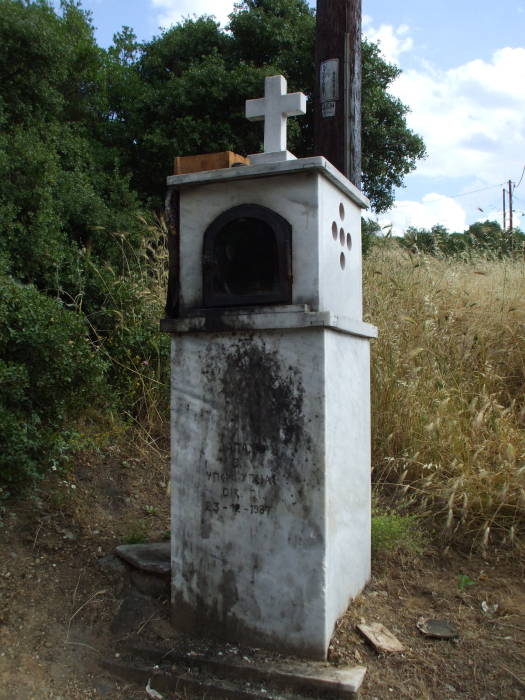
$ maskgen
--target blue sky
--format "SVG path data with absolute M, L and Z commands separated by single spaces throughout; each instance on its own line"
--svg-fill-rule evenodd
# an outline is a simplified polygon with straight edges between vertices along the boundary
M 406 180 L 406 187 L 398 191 L 395 209 L 380 218 L 381 225 L 392 224 L 395 232 L 400 233 L 409 225 L 430 227 L 433 223 L 442 223 L 454 230 L 461 230 L 477 219 L 501 218 L 501 190 L 503 182 L 509 179 L 518 182 L 525 163 L 525 0 L 467 0 L 423 2 L 419 0 L 404 0 L 397 4 L 389 0 L 363 0 L 363 30 L 370 39 L 379 40 L 385 57 L 399 65 L 403 72 L 392 88 L 392 92 L 410 106 L 409 125 L 424 137 L 429 155 Z M 92 11 L 98 42 L 105 47 L 110 44 L 112 35 L 124 25 L 131 26 L 140 39 L 147 40 L 169 25 L 193 14 L 214 14 L 223 24 L 233 7 L 233 0 L 83 0 L 83 6 Z M 525 221 L 525 179 L 516 191 L 516 222 Z

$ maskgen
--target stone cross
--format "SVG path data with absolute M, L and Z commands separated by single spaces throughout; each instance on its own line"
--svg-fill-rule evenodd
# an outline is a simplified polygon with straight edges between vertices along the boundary
M 259 121 L 264 120 L 264 153 L 278 153 L 287 154 L 287 118 L 291 116 L 304 115 L 306 111 L 306 96 L 302 93 L 293 93 L 287 94 L 287 80 L 281 75 L 265 77 L 265 98 L 246 100 L 246 118 L 252 121 Z M 290 153 L 288 157 L 293 157 Z M 282 156 L 287 159 L 286 155 Z

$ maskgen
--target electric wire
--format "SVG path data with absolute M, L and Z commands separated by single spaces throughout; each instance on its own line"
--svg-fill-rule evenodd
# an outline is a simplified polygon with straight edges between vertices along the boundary
M 454 195 L 437 195 L 431 199 L 425 200 L 424 204 L 430 203 L 444 199 L 454 199 L 466 196 L 498 187 L 501 187 L 505 184 L 503 183 L 496 184 L 477 189 Z M 407 202 L 398 202 L 398 205 L 403 205 L 407 206 L 411 203 Z
M 525 199 L 523 199 L 520 197 L 516 195 L 513 195 L 513 198 L 524 205 L 525 205 Z M 523 211 L 517 210 L 513 207 L 513 212 L 515 212 L 522 215 L 525 215 L 525 214 Z
M 515 190 L 516 189 L 520 186 L 523 180 L 525 173 L 525 165 L 524 165 L 520 179 L 517 185 L 515 185 L 513 189 Z

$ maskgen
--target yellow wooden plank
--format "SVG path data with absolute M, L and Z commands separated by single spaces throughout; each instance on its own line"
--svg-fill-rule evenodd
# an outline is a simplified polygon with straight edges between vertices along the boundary
M 195 155 L 191 156 L 179 156 L 175 158 L 174 167 L 174 174 L 177 175 L 205 171 L 228 168 L 237 163 L 249 165 L 249 159 L 230 151 L 216 153 Z

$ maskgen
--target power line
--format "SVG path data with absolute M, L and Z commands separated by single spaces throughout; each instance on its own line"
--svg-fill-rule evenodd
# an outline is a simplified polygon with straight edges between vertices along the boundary
M 520 208 L 513 207 L 513 211 L 521 216 L 525 216 L 525 211 L 522 211 L 523 207 L 518 207 Z M 519 197 L 513 193 L 513 199 L 516 200 L 524 205 L 525 205 L 525 199 Z
M 525 165 L 524 167 L 520 181 L 517 186 L 510 182 L 506 183 L 500 183 L 453 195 L 437 195 L 431 199 L 428 199 L 420 203 L 424 205 L 438 201 L 448 199 L 454 199 L 489 190 L 498 187 L 504 187 L 508 184 L 509 188 L 509 198 L 510 202 L 514 198 L 524 203 L 524 200 L 514 194 L 514 190 L 519 186 L 525 175 Z M 413 203 L 404 201 L 399 201 L 395 203 L 397 207 L 409 206 Z M 493 203 L 485 209 L 494 209 L 495 211 L 499 211 L 499 206 Z M 512 214 L 514 210 L 508 212 L 512 221 Z M 480 212 L 484 213 L 486 212 L 479 207 L 478 208 Z M 525 215 L 523 211 L 521 215 Z M 505 229 L 505 221 L 503 226 Z M 516 213 L 520 213 L 517 210 Z
M 519 187 L 522 181 L 525 174 L 525 165 L 524 165 L 522 173 L 520 179 L 518 183 L 514 188 L 515 189 Z
M 434 198 L 425 200 L 425 204 L 443 199 L 453 199 L 463 197 L 472 194 L 488 190 L 496 187 L 500 187 L 505 183 L 496 184 L 477 189 L 454 195 L 436 195 Z

